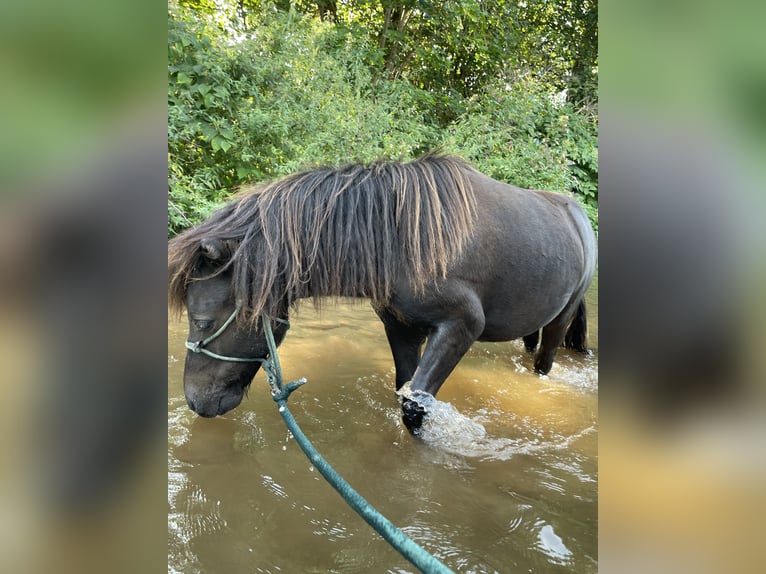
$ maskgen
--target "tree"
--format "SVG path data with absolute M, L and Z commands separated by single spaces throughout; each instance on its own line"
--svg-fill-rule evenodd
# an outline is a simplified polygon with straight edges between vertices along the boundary
M 593 0 L 531 0 L 519 5 L 516 24 L 520 31 L 519 54 L 520 68 L 532 71 L 542 80 L 560 90 L 567 90 L 567 100 L 578 106 L 592 107 L 597 103 L 598 35 L 598 14 L 597 3 Z

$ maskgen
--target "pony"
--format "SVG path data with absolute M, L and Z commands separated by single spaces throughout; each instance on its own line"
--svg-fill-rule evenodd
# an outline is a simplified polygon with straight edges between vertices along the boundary
M 178 314 L 187 309 L 190 336 L 184 371 L 184 392 L 189 407 L 204 418 L 220 415 L 238 406 L 268 352 L 263 321 L 273 321 L 276 345 L 284 339 L 290 309 L 308 297 L 318 306 L 327 297 L 367 298 L 383 324 L 393 357 L 397 392 L 410 381 L 411 394 L 402 397 L 402 419 L 407 428 L 416 435 L 426 413 L 417 393 L 435 395 L 474 341 L 507 341 L 522 337 L 528 350 L 535 351 L 534 370 L 541 375 L 549 372 L 560 344 L 585 351 L 586 323 L 584 296 L 595 272 L 597 253 L 595 236 L 586 214 L 573 198 L 558 193 L 522 189 L 485 176 L 459 157 L 433 152 L 410 162 L 382 161 L 309 169 L 260 186 L 244 189 L 208 219 L 171 239 L 168 246 L 169 304 Z

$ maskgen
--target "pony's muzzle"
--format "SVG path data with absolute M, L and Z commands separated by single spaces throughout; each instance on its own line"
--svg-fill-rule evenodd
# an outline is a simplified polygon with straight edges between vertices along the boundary
M 186 397 L 187 404 L 192 411 L 203 417 L 210 418 L 214 417 L 218 415 L 219 408 L 218 404 L 213 407 L 209 404 L 195 402 L 193 398 Z

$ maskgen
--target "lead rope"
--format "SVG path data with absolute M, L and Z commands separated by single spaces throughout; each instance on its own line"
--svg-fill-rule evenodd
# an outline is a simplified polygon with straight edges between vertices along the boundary
M 287 406 L 288 398 L 293 391 L 308 381 L 304 378 L 283 385 L 281 367 L 269 318 L 262 314 L 262 321 L 270 356 L 262 362 L 274 401 L 278 404 L 278 410 L 291 434 L 311 462 L 327 481 L 360 516 L 394 548 L 405 558 L 425 574 L 438 574 L 455 573 L 417 544 L 386 518 L 355 490 L 333 468 L 319 453 L 302 431 Z

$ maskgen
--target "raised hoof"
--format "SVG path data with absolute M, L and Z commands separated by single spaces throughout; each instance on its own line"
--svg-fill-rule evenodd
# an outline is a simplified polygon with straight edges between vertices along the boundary
M 420 434 L 419 433 L 426 411 L 422 405 L 415 401 L 407 399 L 402 403 L 403 421 L 408 430 L 414 435 Z

